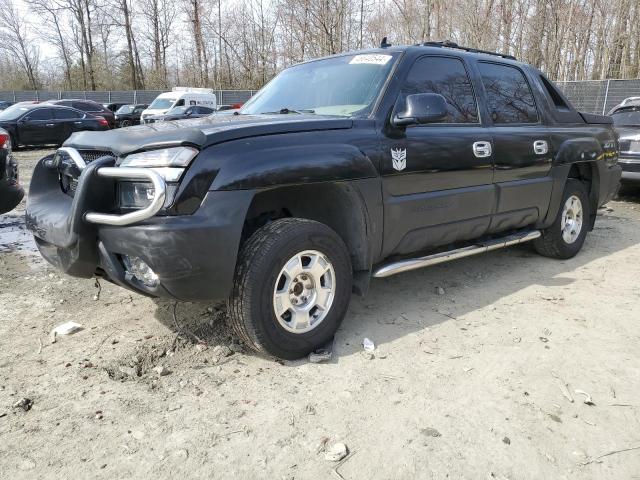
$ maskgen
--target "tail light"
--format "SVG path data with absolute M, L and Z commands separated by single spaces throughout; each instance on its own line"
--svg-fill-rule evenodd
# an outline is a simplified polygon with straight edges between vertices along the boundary
M 99 124 L 104 126 L 108 126 L 108 122 L 105 118 L 101 116 L 97 116 L 96 118 L 97 118 Z
M 6 148 L 8 147 L 8 143 L 7 140 L 9 139 L 9 135 L 8 134 L 0 133 L 0 148 Z

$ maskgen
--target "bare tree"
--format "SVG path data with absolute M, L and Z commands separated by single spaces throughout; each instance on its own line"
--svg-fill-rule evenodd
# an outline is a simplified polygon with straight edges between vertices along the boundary
M 8 0 L 5 7 L 0 8 L 0 49 L 4 50 L 11 55 L 17 60 L 27 77 L 30 88 L 35 90 L 39 88 L 38 73 L 39 51 L 30 40 L 29 25 L 25 18 L 17 9 L 12 0 Z

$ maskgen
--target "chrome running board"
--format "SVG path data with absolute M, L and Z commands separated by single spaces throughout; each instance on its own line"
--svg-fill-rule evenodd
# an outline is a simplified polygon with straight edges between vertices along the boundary
M 536 230 L 513 234 L 499 238 L 486 241 L 479 244 L 434 254 L 417 258 L 402 260 L 385 265 L 375 270 L 373 276 L 376 278 L 382 278 L 409 271 L 458 259 L 530 241 L 540 237 L 542 232 Z

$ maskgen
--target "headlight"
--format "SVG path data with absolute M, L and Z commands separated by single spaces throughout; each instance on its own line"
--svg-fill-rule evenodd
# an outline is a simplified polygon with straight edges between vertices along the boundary
M 193 159 L 199 152 L 197 149 L 189 147 L 173 147 L 170 148 L 146 151 L 129 155 L 125 157 L 120 166 L 127 167 L 187 167 Z

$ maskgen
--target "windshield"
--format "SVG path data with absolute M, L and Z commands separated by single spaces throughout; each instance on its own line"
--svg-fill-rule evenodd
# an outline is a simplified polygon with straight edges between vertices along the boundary
M 283 113 L 298 112 L 350 117 L 367 115 L 371 110 L 386 80 L 398 54 L 357 54 L 330 58 L 306 63 L 289 68 L 280 73 L 239 110 L 241 114 Z
M 8 121 L 15 120 L 22 116 L 22 115 L 29 110 L 27 107 L 14 105 L 4 110 L 0 111 L 0 121 Z
M 180 106 L 182 107 L 177 107 L 173 108 L 166 113 L 169 115 L 177 115 L 184 114 L 187 110 L 190 107 L 184 106 Z
M 176 101 L 176 99 L 164 98 L 157 98 L 150 104 L 149 109 L 167 109 L 171 107 Z
M 131 105 L 123 105 L 115 112 L 118 114 L 128 114 L 133 112 L 133 106 Z
M 640 107 L 634 107 L 638 109 L 628 110 L 621 110 L 612 114 L 612 117 L 615 125 L 623 126 L 626 125 L 633 125 L 635 126 L 640 125 Z

